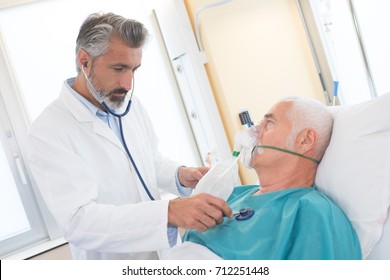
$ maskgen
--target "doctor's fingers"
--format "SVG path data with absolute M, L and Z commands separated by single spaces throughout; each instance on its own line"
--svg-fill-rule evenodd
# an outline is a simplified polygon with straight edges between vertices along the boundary
M 225 217 L 225 216 L 231 218 L 233 214 L 232 210 L 225 200 L 222 199 L 205 193 L 200 193 L 202 194 L 197 195 L 210 206 L 214 207 L 213 208 L 218 210 L 218 216 L 212 215 L 212 217 L 219 221 Z M 216 213 L 210 209 L 210 212 L 206 212 L 209 213 Z M 222 214 L 222 217 L 219 217 L 219 214 Z
M 225 201 L 221 199 L 204 193 L 191 197 L 171 200 L 169 204 L 168 221 L 170 224 L 189 229 L 195 229 L 199 231 L 204 231 L 208 228 L 213 227 L 217 224 L 223 222 L 223 216 L 231 217 L 232 211 Z
M 200 231 L 203 231 L 214 226 L 223 222 L 223 217 L 226 216 L 230 217 L 233 214 L 231 209 L 224 200 L 206 193 L 202 193 L 192 197 L 191 199 L 194 200 L 195 208 L 193 213 L 192 218 L 197 221 L 204 225 L 207 229 L 196 229 Z
M 198 168 L 192 167 L 185 167 L 183 166 L 179 168 L 179 170 L 178 177 L 181 184 L 187 187 L 194 189 L 199 180 L 206 174 L 209 169 L 209 167 L 196 167 Z

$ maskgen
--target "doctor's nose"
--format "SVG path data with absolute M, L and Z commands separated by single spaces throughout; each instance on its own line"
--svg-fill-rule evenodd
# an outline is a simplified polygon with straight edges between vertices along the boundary
M 134 73 L 130 74 L 132 75 L 125 75 L 121 78 L 120 83 L 120 87 L 124 88 L 128 91 L 132 90 L 132 88 L 134 85 Z

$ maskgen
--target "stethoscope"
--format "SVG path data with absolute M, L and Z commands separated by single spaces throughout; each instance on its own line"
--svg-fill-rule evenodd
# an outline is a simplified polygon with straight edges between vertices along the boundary
M 101 103 L 103 107 L 107 110 L 108 113 L 118 118 L 119 123 L 120 135 L 125 151 L 129 158 L 140 181 L 144 189 L 151 201 L 155 200 L 145 183 L 129 150 L 124 136 L 122 121 L 122 117 L 126 116 L 129 112 L 131 107 L 132 102 L 132 98 L 134 90 L 134 78 L 133 76 L 132 88 L 127 106 L 124 112 L 120 114 L 117 113 L 113 111 L 99 95 L 84 71 L 84 67 L 88 66 L 86 65 L 88 64 L 84 63 L 81 68 L 85 78 L 93 92 L 93 94 L 96 100 Z
M 120 134 L 124 149 L 130 160 L 142 185 L 150 200 L 155 200 L 145 183 L 129 150 L 123 132 L 122 117 L 126 116 L 129 112 L 131 108 L 133 92 L 134 92 L 134 76 L 133 79 L 132 88 L 127 106 L 123 113 L 119 114 L 113 111 L 99 95 L 84 71 L 84 67 L 88 64 L 84 63 L 81 68 L 85 78 L 92 90 L 95 98 L 97 99 L 107 111 L 110 114 L 118 118 L 119 124 Z M 233 214 L 233 218 L 234 216 L 237 221 L 242 221 L 250 219 L 254 214 L 254 210 L 251 208 L 244 208 Z
M 249 219 L 254 216 L 255 211 L 251 208 L 243 208 L 238 211 L 239 212 L 234 212 L 233 215 L 237 221 L 244 221 Z

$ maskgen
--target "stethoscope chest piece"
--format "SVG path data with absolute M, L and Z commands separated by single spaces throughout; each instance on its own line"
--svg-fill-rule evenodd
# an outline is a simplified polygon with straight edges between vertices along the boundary
M 254 214 L 255 213 L 253 209 L 251 208 L 242 208 L 244 209 L 240 209 L 240 210 L 237 214 L 235 218 L 237 219 L 235 220 L 241 221 L 250 219 Z

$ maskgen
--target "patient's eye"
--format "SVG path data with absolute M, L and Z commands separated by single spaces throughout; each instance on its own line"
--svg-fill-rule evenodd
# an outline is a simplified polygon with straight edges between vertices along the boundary
M 274 124 L 274 123 L 273 121 L 269 119 L 265 119 L 264 122 L 263 126 L 265 129 L 269 129 L 273 128 Z
M 257 131 L 261 131 L 264 127 L 264 119 L 262 120 L 256 125 L 256 129 Z

